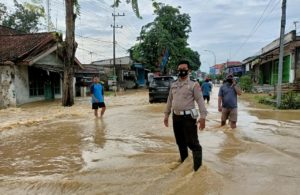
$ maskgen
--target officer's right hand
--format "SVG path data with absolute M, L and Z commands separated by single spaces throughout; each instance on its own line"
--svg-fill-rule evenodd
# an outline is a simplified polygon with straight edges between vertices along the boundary
M 167 118 L 165 115 L 164 122 L 165 127 L 168 127 L 168 116 Z
M 204 118 L 200 118 L 198 121 L 199 125 L 199 130 L 203 130 L 205 127 L 205 119 Z

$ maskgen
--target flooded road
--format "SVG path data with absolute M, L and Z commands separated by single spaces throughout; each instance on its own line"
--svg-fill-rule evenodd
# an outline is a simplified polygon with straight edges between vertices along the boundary
M 7 194 L 229 194 L 284 194 L 295 195 L 300 193 L 300 111 L 283 111 L 262 109 L 250 107 L 247 102 L 239 101 L 239 116 L 237 129 L 231 130 L 228 126 L 220 127 L 220 115 L 217 111 L 217 89 L 214 88 L 211 102 L 207 107 L 209 112 L 206 130 L 199 132 L 199 139 L 203 149 L 203 165 L 198 172 L 193 172 L 191 155 L 183 164 L 178 163 L 179 157 L 172 130 L 163 126 L 163 112 L 165 104 L 149 104 L 147 90 L 132 91 L 124 95 L 106 97 L 107 111 L 102 119 L 94 118 L 89 98 L 76 99 L 76 106 L 68 108 L 61 107 L 59 102 L 42 102 L 25 105 L 19 108 L 11 108 L 0 111 L 0 194 Z

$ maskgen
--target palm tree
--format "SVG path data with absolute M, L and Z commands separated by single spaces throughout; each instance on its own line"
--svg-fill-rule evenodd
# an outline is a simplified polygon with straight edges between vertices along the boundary
M 63 84 L 62 105 L 65 106 L 72 106 L 74 103 L 74 97 L 73 93 L 74 91 L 73 87 L 74 67 L 74 61 L 76 49 L 75 40 L 75 23 L 76 15 L 79 14 L 79 7 L 78 0 L 65 0 L 66 12 L 66 35 L 65 42 L 64 44 L 66 53 L 64 55 L 64 71 Z M 130 3 L 132 4 L 132 8 L 137 17 L 141 18 L 139 13 L 138 4 L 138 0 L 126 0 L 126 3 Z M 119 0 L 115 0 L 114 5 L 112 6 L 118 7 L 121 1 Z M 76 9 L 76 13 L 74 13 L 74 9 Z
M 134 12 L 138 18 L 141 18 L 139 11 L 138 4 L 138 0 L 126 0 L 126 3 L 129 3 L 127 4 L 131 3 L 132 7 L 132 8 Z M 114 6 L 118 7 L 121 2 L 121 0 L 116 0 L 113 2 L 115 2 L 113 6 Z

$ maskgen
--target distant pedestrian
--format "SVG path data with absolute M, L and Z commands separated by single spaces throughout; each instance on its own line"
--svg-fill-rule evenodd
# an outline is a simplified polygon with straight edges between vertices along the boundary
M 104 102 L 104 89 L 102 85 L 99 81 L 99 79 L 98 77 L 94 77 L 93 79 L 93 83 L 90 89 L 92 98 L 92 108 L 94 111 L 95 118 L 96 117 L 98 117 L 98 108 L 102 108 L 101 109 L 100 117 L 102 117 L 104 115 L 106 108 L 106 106 Z
M 167 104 L 165 111 L 164 123 L 167 128 L 168 126 L 168 118 L 172 111 L 173 123 L 173 128 L 176 141 L 179 151 L 182 163 L 188 156 L 188 148 L 192 151 L 193 155 L 194 169 L 196 172 L 202 164 L 202 148 L 200 144 L 198 139 L 197 128 L 197 123 L 199 123 L 199 129 L 205 129 L 205 120 L 207 113 L 204 102 L 199 83 L 190 80 L 188 75 L 190 66 L 188 61 L 183 60 L 178 63 L 178 68 L 179 76 L 178 80 L 172 83 L 169 94 Z M 200 112 L 200 117 L 198 120 L 198 112 L 195 108 L 195 100 L 198 105 Z
M 238 115 L 237 108 L 237 95 L 241 96 L 241 89 L 236 85 L 236 81 L 233 79 L 233 75 L 229 74 L 226 78 L 226 82 L 220 87 L 218 97 L 218 112 L 222 112 L 221 121 L 221 126 L 225 125 L 227 120 L 228 118 L 229 120 L 231 129 L 232 128 L 236 128 L 237 116 Z
M 209 79 L 206 79 L 204 83 L 202 84 L 201 89 L 202 87 L 202 91 L 204 102 L 206 99 L 207 103 L 208 104 L 210 100 L 210 94 L 212 89 L 212 85 L 209 83 Z

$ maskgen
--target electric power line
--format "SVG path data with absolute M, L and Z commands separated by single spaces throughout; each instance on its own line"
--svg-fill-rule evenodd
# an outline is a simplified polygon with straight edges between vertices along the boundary
M 263 23 L 264 21 L 264 19 L 263 18 L 267 10 L 271 4 L 271 2 L 274 0 L 269 0 L 268 4 L 266 6 L 261 15 L 254 26 L 253 27 L 246 39 L 238 48 L 233 56 L 233 58 L 241 51 L 244 46 L 255 33 Z M 270 12 L 269 13 L 269 14 L 272 13 L 278 4 L 279 2 L 280 4 L 280 0 L 278 0 L 274 5 Z
M 127 49 L 119 43 L 115 43 L 121 47 L 119 48 L 121 48 L 127 52 L 128 52 L 128 49 Z

